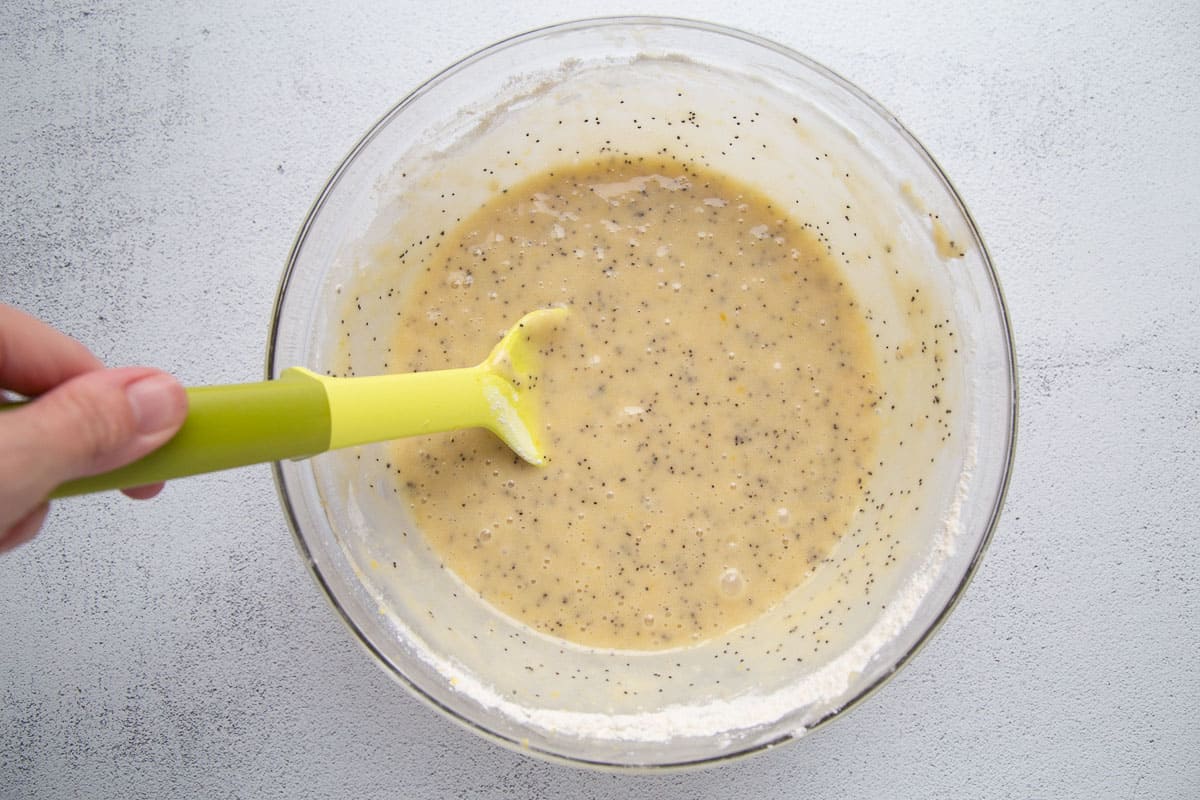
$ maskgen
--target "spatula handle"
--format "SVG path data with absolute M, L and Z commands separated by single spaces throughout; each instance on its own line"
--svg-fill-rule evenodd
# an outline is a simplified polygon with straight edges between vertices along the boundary
M 180 477 L 258 463 L 310 456 L 328 449 L 330 441 L 330 420 L 329 403 L 325 387 L 317 377 L 302 370 L 288 369 L 276 381 L 191 388 L 187 390 L 189 404 L 186 420 L 176 435 L 162 447 L 137 461 L 112 471 L 71 481 L 58 487 L 51 496 L 60 497 L 143 485 Z

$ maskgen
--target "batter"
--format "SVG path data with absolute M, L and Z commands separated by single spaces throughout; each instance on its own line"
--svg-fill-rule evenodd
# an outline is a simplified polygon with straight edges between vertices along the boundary
M 390 467 L 420 529 L 447 566 L 491 604 L 533 628 L 581 644 L 605 648 L 658 649 L 687 645 L 720 635 L 768 610 L 807 577 L 853 522 L 879 430 L 873 353 L 865 321 L 824 242 L 758 193 L 724 176 L 679 163 L 617 157 L 553 170 L 505 191 L 440 238 L 439 256 L 412 285 L 399 315 L 393 366 L 411 372 L 477 362 L 524 311 L 563 304 L 572 310 L 568 322 L 540 341 L 545 362 L 540 379 L 548 466 L 531 468 L 487 432 L 474 431 L 397 442 Z

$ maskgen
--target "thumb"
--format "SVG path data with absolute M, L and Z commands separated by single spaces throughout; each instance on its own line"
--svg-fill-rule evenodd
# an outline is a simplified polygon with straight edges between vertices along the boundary
M 2 491 L 8 501 L 25 497 L 31 510 L 40 503 L 54 488 L 68 480 L 107 471 L 140 458 L 170 440 L 186 417 L 187 397 L 181 385 L 171 375 L 149 368 L 134 367 L 88 372 L 71 379 L 19 409 L 0 414 L 0 441 L 6 442 L 0 457 L 0 476 L 7 476 Z

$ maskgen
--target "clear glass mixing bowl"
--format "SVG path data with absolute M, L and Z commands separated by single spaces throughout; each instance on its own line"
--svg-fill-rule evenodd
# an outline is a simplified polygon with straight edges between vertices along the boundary
M 964 205 L 932 158 L 892 116 L 851 84 L 795 52 L 744 33 L 696 22 L 637 17 L 583 21 L 546 28 L 497 43 L 438 74 L 391 109 L 350 152 L 317 199 L 295 242 L 279 292 L 267 361 L 271 378 L 293 364 L 337 371 L 353 349 L 356 369 L 385 371 L 390 299 L 377 287 L 403 285 L 403 276 L 374 257 L 380 242 L 412 241 L 409 264 L 431 251 L 422 234 L 474 209 L 494 193 L 548 167 L 614 149 L 695 160 L 750 184 L 823 233 L 867 315 L 881 355 L 880 379 L 891 399 L 872 494 L 889 500 L 861 512 L 830 559 L 778 607 L 730 634 L 686 648 L 660 652 L 603 651 L 578 646 L 530 631 L 479 600 L 428 550 L 399 496 L 388 490 L 383 446 L 357 448 L 275 467 L 280 495 L 301 552 L 330 601 L 372 656 L 415 695 L 467 728 L 520 751 L 573 763 L 616 768 L 655 768 L 710 763 L 779 744 L 833 718 L 884 683 L 935 630 L 967 585 L 996 523 L 1012 464 L 1017 391 L 1012 345 L 1004 302 L 987 251 Z M 361 323 L 349 328 L 337 324 L 351 305 Z M 940 384 L 938 405 L 931 405 L 930 384 Z

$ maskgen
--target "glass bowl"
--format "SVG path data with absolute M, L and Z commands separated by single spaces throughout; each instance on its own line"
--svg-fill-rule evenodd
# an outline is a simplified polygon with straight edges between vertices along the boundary
M 617 149 L 695 161 L 748 183 L 821 233 L 867 316 L 881 363 L 878 377 L 890 396 L 871 490 L 881 501 L 860 511 L 830 557 L 783 602 L 746 626 L 690 647 L 650 652 L 592 649 L 537 633 L 480 601 L 429 549 L 389 481 L 384 445 L 356 448 L 275 466 L 280 495 L 298 545 L 321 589 L 374 659 L 415 695 L 464 727 L 522 752 L 577 764 L 630 769 L 707 764 L 777 745 L 833 719 L 885 682 L 937 628 L 969 582 L 997 521 L 1014 453 L 1016 386 L 1012 342 L 1003 300 L 987 251 L 964 205 L 930 155 L 890 114 L 848 82 L 795 52 L 745 33 L 685 20 L 634 17 L 589 20 L 550 27 L 502 41 L 449 67 L 398 103 L 354 147 L 317 198 L 296 240 L 280 287 L 270 339 L 268 375 L 294 365 L 341 372 L 352 350 L 355 370 L 384 372 L 393 298 L 382 287 L 404 285 L 398 266 L 378 259 L 383 243 L 410 242 L 409 265 L 433 252 L 429 235 L 505 188 L 555 165 Z

